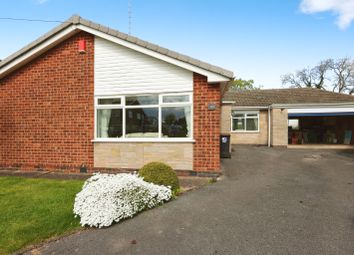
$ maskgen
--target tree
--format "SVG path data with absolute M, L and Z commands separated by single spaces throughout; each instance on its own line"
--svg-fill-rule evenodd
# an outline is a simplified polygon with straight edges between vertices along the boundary
M 254 82 L 254 80 L 244 80 L 240 78 L 239 79 L 235 79 L 232 83 L 230 87 L 230 90 L 249 90 L 258 89 L 258 87 L 255 87 Z
M 287 74 L 282 76 L 281 79 L 283 84 L 290 84 L 290 86 L 299 88 L 304 87 L 312 88 L 325 89 L 325 85 L 324 83 L 326 79 L 326 75 L 330 68 L 330 60 L 325 60 L 318 63 L 320 64 L 312 68 L 308 67 L 296 72 L 295 74 Z
M 333 83 L 333 91 L 336 91 L 340 93 L 348 93 L 352 95 L 354 92 L 354 61 L 349 59 L 350 58 L 343 58 L 336 61 L 331 60 L 330 67 L 334 74 Z
M 283 85 L 290 85 L 290 87 L 299 87 L 297 88 L 305 87 L 323 89 L 330 89 L 334 92 L 354 94 L 354 61 L 349 58 L 344 58 L 336 60 L 329 59 L 322 61 L 316 66 L 312 68 L 308 67 L 293 73 L 288 74 L 281 76 L 281 78 Z

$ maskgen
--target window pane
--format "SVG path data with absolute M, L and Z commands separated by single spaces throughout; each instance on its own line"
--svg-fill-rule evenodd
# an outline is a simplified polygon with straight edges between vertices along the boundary
M 233 119 L 232 128 L 233 131 L 240 130 L 245 130 L 244 119 Z
M 98 100 L 98 104 L 101 105 L 108 105 L 121 104 L 121 98 L 101 98 L 99 99 Z
M 185 102 L 189 102 L 189 95 L 172 95 L 170 96 L 163 96 L 163 103 L 174 103 Z
M 126 138 L 154 138 L 158 137 L 158 108 L 140 108 L 136 109 L 126 109 Z
M 247 117 L 258 117 L 258 114 L 256 113 L 247 113 Z
M 191 129 L 191 109 L 190 105 L 185 107 L 168 107 L 162 108 L 162 136 L 165 137 L 190 137 Z
M 242 113 L 232 112 L 232 117 L 236 117 L 243 118 L 245 114 Z
M 154 105 L 158 104 L 158 96 L 156 95 L 149 95 L 145 96 L 130 96 L 126 97 L 126 105 Z
M 257 131 L 258 129 L 258 118 L 253 118 L 255 119 L 246 119 L 246 125 L 247 131 Z
M 102 138 L 117 137 L 121 137 L 122 135 L 122 109 L 98 109 L 97 112 L 97 137 Z

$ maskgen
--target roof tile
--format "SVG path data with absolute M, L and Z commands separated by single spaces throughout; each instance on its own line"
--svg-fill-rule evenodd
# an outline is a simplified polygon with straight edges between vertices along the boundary
M 290 88 L 286 89 L 276 89 L 254 90 L 234 91 L 230 91 L 225 94 L 222 101 L 233 101 L 235 106 L 268 106 L 274 104 L 305 104 L 328 103 L 354 103 L 354 96 L 327 91 L 318 89 L 310 88 Z

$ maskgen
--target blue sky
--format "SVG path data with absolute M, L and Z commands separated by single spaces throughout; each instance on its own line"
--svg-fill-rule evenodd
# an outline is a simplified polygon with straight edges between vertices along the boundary
M 280 76 L 308 66 L 313 66 L 323 59 L 329 58 L 354 57 L 354 21 L 354 0 L 348 0 L 212 0 L 132 0 L 132 35 L 233 71 L 236 77 L 246 79 L 254 79 L 257 85 L 261 85 L 265 88 L 281 87 Z M 78 14 L 83 17 L 124 32 L 128 32 L 128 0 L 2 0 L 0 6 L 0 18 L 6 17 L 51 20 L 65 20 L 73 14 Z M 58 24 L 52 23 L 44 23 L 0 20 L 0 30 L 2 34 L 0 42 L 0 59 L 4 58 L 32 41 Z

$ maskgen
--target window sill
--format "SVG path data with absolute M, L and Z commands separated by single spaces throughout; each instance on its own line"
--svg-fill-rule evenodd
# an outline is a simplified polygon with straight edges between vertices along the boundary
M 139 143 L 143 142 L 148 143 L 193 143 L 196 141 L 193 139 L 189 139 L 191 138 L 185 139 L 187 138 L 173 139 L 174 138 L 169 139 L 150 138 L 130 138 L 128 139 L 97 139 L 91 140 L 91 142 L 96 143 Z
M 249 133 L 253 134 L 252 133 L 254 134 L 255 133 L 260 133 L 259 129 L 258 131 L 231 131 L 231 133 L 247 133 L 245 134 Z

